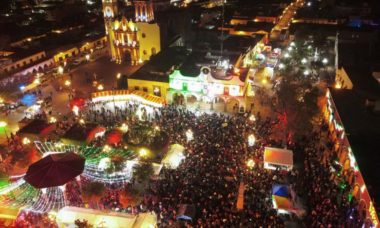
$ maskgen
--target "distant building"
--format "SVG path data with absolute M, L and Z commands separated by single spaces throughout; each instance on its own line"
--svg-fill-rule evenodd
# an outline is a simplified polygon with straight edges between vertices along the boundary
M 161 51 L 161 34 L 159 25 L 155 21 L 155 16 L 154 14 L 155 10 L 161 10 L 168 6 L 171 3 L 167 1 L 149 0 L 143 1 L 145 0 L 134 1 L 135 15 L 134 22 L 132 19 L 128 19 L 124 16 L 119 17 L 119 7 L 116 0 L 102 0 L 105 25 L 109 44 L 110 54 L 113 59 L 118 63 L 125 62 L 129 62 L 132 64 L 137 64 L 150 59 L 151 56 L 156 54 Z

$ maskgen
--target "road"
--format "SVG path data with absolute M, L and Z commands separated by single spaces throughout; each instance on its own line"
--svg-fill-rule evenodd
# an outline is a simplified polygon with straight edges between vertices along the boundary
M 92 84 L 92 78 L 95 73 L 96 75 L 97 81 L 101 82 L 104 86 L 104 90 L 111 89 L 115 87 L 118 79 L 115 77 L 119 73 L 129 75 L 136 71 L 142 65 L 136 66 L 132 66 L 125 64 L 116 64 L 110 61 L 108 57 L 102 57 L 92 62 L 83 64 L 78 66 L 62 77 L 58 79 L 50 78 L 51 80 L 40 88 L 42 94 L 37 96 L 37 100 L 46 98 L 47 97 L 52 97 L 51 108 L 51 116 L 58 117 L 66 114 L 70 112 L 69 105 L 69 92 L 71 88 L 72 90 L 77 97 L 89 98 L 92 92 L 97 90 Z M 24 118 L 27 107 L 21 106 L 7 114 L 4 112 L 0 112 L 0 120 L 6 122 L 7 124 L 5 131 L 0 132 L 0 144 L 6 141 L 6 134 L 15 133 L 19 130 L 18 122 Z M 17 97 L 16 95 L 20 96 L 20 93 L 16 87 L 10 91 L 6 91 L 6 93 L 2 93 L 2 98 L 7 99 Z M 68 89 L 64 84 L 65 80 L 70 79 L 71 77 L 71 84 Z M 87 77 L 91 79 L 87 82 Z
M 273 39 L 277 39 L 279 37 L 281 30 L 286 29 L 288 29 L 291 22 L 298 9 L 304 4 L 304 0 L 294 0 L 289 6 L 284 9 L 283 13 L 280 18 L 280 19 L 277 24 L 276 24 L 272 30 L 271 34 L 271 38 Z

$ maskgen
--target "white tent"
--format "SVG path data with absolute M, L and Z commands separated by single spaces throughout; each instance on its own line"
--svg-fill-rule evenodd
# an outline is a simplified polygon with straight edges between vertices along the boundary
M 283 149 L 279 148 L 265 147 L 264 154 L 264 168 L 269 169 L 274 169 L 281 168 L 279 169 L 290 171 L 293 167 L 293 152 L 290 150 Z
M 59 227 L 61 228 L 68 227 L 72 227 L 77 219 L 82 220 L 87 220 L 89 224 L 95 227 L 101 227 L 124 228 L 130 228 L 145 227 L 147 228 L 156 227 L 156 222 L 155 215 L 153 214 L 149 216 L 144 216 L 144 214 L 140 214 L 139 216 L 124 213 L 114 212 L 106 212 L 98 210 L 67 206 L 61 209 L 57 214 L 56 220 Z
M 176 169 L 185 157 L 183 153 L 185 148 L 182 145 L 178 144 L 174 144 L 170 146 L 168 151 L 166 155 L 162 161 L 162 164 L 166 167 L 173 169 Z

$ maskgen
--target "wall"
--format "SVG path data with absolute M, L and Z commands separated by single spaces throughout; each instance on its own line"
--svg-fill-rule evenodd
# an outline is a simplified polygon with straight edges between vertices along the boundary
M 37 61 L 46 57 L 46 53 L 43 51 L 36 53 L 26 57 L 18 60 L 2 68 L 1 68 L 0 72 L 5 72 L 5 73 L 9 72 L 13 72 L 25 66 L 33 63 Z
M 152 51 L 153 47 L 155 50 L 155 54 L 157 54 L 161 49 L 160 32 L 160 28 L 157 23 L 152 24 L 141 22 L 136 22 L 138 30 L 137 37 L 140 46 L 139 49 L 140 54 L 139 54 L 141 61 L 145 61 L 149 60 L 151 55 L 152 55 Z
M 132 91 L 136 90 L 136 87 L 139 87 L 139 91 L 143 91 L 143 88 L 146 88 L 148 94 L 155 95 L 153 89 L 154 91 L 154 86 L 156 86 L 160 87 L 161 93 L 161 97 L 166 99 L 168 101 L 167 96 L 169 88 L 169 83 L 165 82 L 148 81 L 146 80 L 130 79 L 128 77 L 128 90 Z
M 342 68 L 337 70 L 336 72 L 335 85 L 336 88 L 340 88 L 351 89 L 353 88 L 353 84 L 348 75 L 343 67 Z

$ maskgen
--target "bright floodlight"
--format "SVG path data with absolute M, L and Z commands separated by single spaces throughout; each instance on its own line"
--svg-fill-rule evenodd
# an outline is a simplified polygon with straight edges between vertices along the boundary
M 306 64 L 307 62 L 306 58 L 303 58 L 301 61 L 302 64 Z
M 256 139 L 254 135 L 252 134 L 248 136 L 248 144 L 250 147 L 254 146 Z
M 188 142 L 192 140 L 193 140 L 193 133 L 191 129 L 190 129 L 186 131 L 186 137 Z
M 328 59 L 326 58 L 325 57 L 322 61 L 323 64 L 327 64 L 328 63 Z

